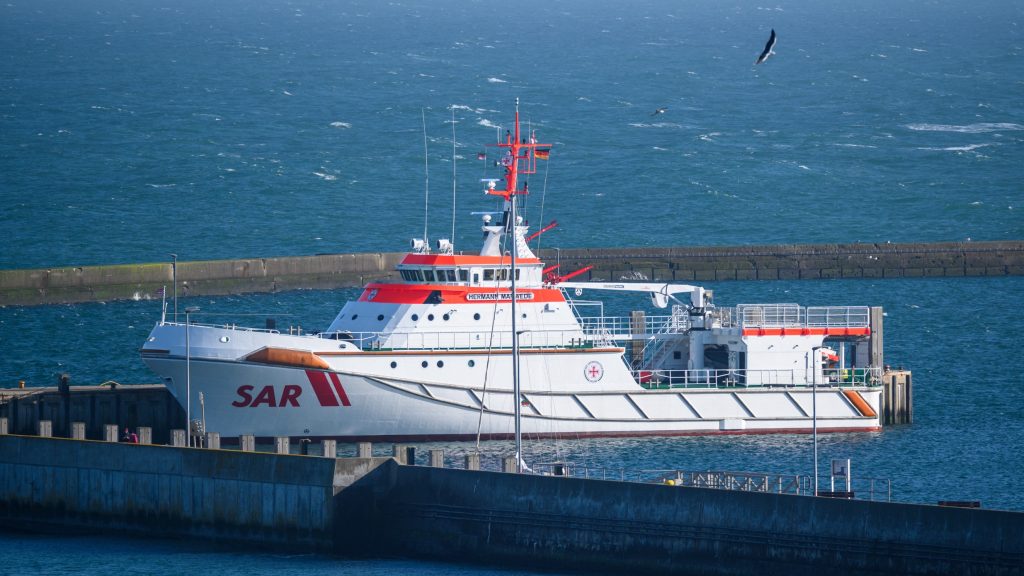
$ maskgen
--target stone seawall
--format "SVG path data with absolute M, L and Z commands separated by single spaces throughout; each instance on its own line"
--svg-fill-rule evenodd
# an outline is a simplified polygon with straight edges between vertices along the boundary
M 560 264 L 559 272 L 564 275 L 588 265 L 594 268 L 578 280 L 651 280 L 685 282 L 740 280 L 994 276 L 1024 275 L 1024 241 L 891 244 L 826 244 L 713 247 L 542 249 L 539 256 L 549 265 Z M 398 278 L 393 269 L 405 253 L 369 253 L 206 261 L 177 262 L 178 295 L 213 295 L 305 289 L 327 289 L 363 286 L 367 281 Z M 125 299 L 158 299 L 164 286 L 171 297 L 173 276 L 171 263 L 117 265 L 0 271 L 0 305 L 30 305 Z
M 7 435 L 0 433 L 0 523 L 11 529 L 30 528 L 63 532 L 82 531 L 197 538 L 212 542 L 242 543 L 252 547 L 281 546 L 293 552 L 316 551 L 365 556 L 431 558 L 450 561 L 622 573 L 729 575 L 870 574 L 912 575 L 937 574 L 1018 575 L 1024 573 L 1024 513 L 1016 512 L 846 500 L 819 497 L 401 465 L 392 458 L 333 458 Z

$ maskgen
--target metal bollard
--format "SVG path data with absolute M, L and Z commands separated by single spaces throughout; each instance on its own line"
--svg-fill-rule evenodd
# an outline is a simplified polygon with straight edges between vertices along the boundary
M 429 462 L 431 467 L 444 468 L 444 451 L 440 449 L 430 449 L 429 452 Z
M 53 430 L 52 421 L 48 420 L 39 420 L 37 428 L 37 435 L 40 437 L 48 437 L 46 438 L 53 437 L 52 428 Z
M 186 431 L 182 429 L 172 429 L 171 432 L 171 445 L 175 447 L 186 447 L 187 444 Z
M 141 444 L 152 445 L 152 427 L 138 427 L 137 432 L 139 439 L 139 443 Z
M 206 437 L 205 448 L 215 450 L 220 450 L 220 434 L 215 432 L 206 432 Z
M 480 470 L 480 453 L 475 453 L 471 454 L 465 454 L 465 470 Z
M 336 440 L 330 440 L 324 439 L 321 444 L 322 450 L 322 457 L 329 458 L 337 458 L 337 444 Z
M 290 437 L 284 436 L 275 437 L 275 452 L 278 454 L 290 454 Z
M 360 442 L 357 446 L 357 457 L 362 458 L 368 458 L 372 457 L 372 444 L 369 442 Z
M 239 435 L 239 447 L 241 451 L 250 452 L 255 452 L 255 436 L 249 434 Z
M 517 473 L 516 456 L 507 456 L 502 459 L 502 471 L 506 473 Z
M 71 422 L 71 438 L 77 440 L 86 440 L 86 424 L 83 422 Z
M 109 442 L 118 442 L 119 438 L 118 433 L 118 426 L 116 425 L 108 424 L 104 426 L 104 441 Z
M 406 464 L 406 454 L 403 446 L 399 444 L 393 444 L 393 458 L 400 464 Z

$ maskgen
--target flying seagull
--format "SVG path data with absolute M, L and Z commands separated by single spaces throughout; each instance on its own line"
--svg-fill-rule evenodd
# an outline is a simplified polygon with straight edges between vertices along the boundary
M 776 42 L 776 33 L 772 28 L 770 37 L 765 46 L 764 50 L 756 60 L 755 65 L 760 64 L 766 61 L 768 57 L 774 54 L 773 49 Z
M 651 115 L 652 117 L 667 112 L 668 108 L 667 107 L 663 107 L 655 110 Z

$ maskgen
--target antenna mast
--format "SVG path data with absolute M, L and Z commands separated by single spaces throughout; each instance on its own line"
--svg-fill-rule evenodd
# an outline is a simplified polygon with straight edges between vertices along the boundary
M 425 177 L 425 194 L 424 217 L 424 232 L 423 237 L 425 246 L 429 252 L 429 239 L 427 234 L 428 230 L 429 200 L 429 174 L 428 151 L 428 145 L 425 121 L 425 111 L 421 107 L 421 116 L 423 129 L 424 149 Z
M 536 173 L 536 149 L 543 147 L 546 151 L 551 144 L 538 144 L 532 133 L 528 140 L 521 137 L 519 118 L 519 98 L 515 102 L 515 115 L 514 134 L 506 132 L 505 141 L 496 145 L 507 150 L 500 161 L 505 168 L 505 189 L 499 190 L 490 187 L 485 192 L 504 198 L 506 205 L 506 228 L 511 234 L 511 326 L 513 334 L 512 346 L 513 366 L 513 389 L 514 403 L 516 471 L 521 474 L 523 468 L 521 418 L 521 404 L 522 400 L 519 371 L 519 334 L 517 324 L 516 262 L 518 253 L 519 227 L 515 196 L 528 194 L 528 187 L 518 188 L 518 177 L 520 173 L 531 174 Z M 520 162 L 525 162 L 524 166 L 520 170 Z

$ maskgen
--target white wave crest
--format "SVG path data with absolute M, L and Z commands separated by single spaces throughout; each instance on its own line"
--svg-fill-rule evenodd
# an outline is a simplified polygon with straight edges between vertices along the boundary
M 490 83 L 507 83 L 507 81 L 499 78 L 494 77 L 490 77 L 486 80 Z
M 907 129 L 918 131 L 932 131 L 966 133 L 984 133 L 1000 131 L 1015 131 L 1024 130 L 1024 125 L 1013 123 L 978 123 L 966 125 L 952 125 L 919 123 L 905 125 Z
M 482 119 L 478 121 L 478 125 L 490 128 L 500 128 L 500 125 L 495 124 L 490 121 L 491 120 L 486 119 Z
M 919 150 L 938 151 L 968 152 L 984 147 L 997 145 L 994 143 L 981 143 L 979 144 L 973 144 L 962 146 L 940 147 L 920 147 Z
M 321 172 L 313 172 L 313 174 L 321 178 L 326 181 L 333 181 L 337 180 L 337 175 L 329 174 Z
M 331 128 L 332 127 L 341 128 L 351 128 L 351 124 L 346 122 L 335 121 L 330 123 Z

